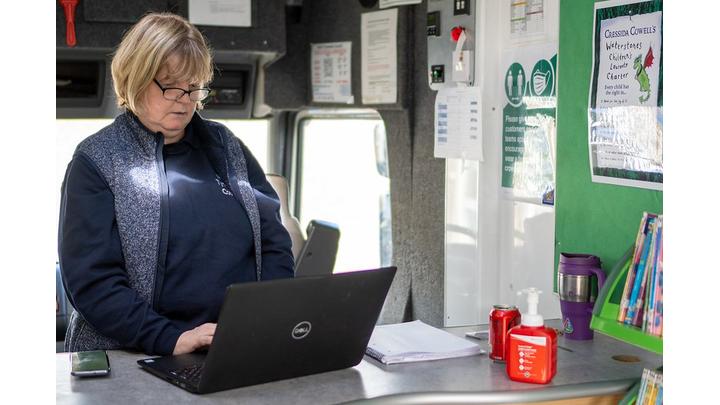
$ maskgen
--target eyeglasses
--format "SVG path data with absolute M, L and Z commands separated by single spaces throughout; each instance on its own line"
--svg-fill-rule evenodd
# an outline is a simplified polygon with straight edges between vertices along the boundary
M 165 99 L 173 101 L 178 101 L 187 93 L 191 101 L 201 101 L 207 98 L 211 90 L 208 88 L 200 88 L 191 90 L 187 90 L 180 88 L 169 87 L 165 88 L 155 79 L 153 80 L 162 91 Z

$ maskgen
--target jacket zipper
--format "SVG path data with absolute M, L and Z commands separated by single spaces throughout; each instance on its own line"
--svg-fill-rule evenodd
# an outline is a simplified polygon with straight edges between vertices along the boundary
M 155 157 L 157 166 L 160 192 L 160 211 L 157 265 L 156 269 L 153 295 L 152 308 L 158 310 L 160 296 L 163 284 L 166 267 L 166 260 L 169 228 L 168 215 L 169 213 L 168 188 L 163 156 L 164 136 L 160 133 L 156 133 L 156 146 Z

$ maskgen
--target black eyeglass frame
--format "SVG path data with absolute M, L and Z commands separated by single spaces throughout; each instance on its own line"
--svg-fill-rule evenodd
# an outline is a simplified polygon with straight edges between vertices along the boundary
M 209 97 L 211 92 L 211 89 L 207 87 L 197 88 L 198 89 L 188 90 L 184 89 L 175 87 L 163 87 L 157 79 L 153 79 L 154 82 L 161 90 L 165 99 L 171 101 L 177 101 L 181 99 L 187 93 L 191 101 L 197 102 L 199 101 L 203 101 Z M 184 92 L 176 98 L 167 98 L 165 95 L 167 90 L 178 90 Z M 195 100 L 192 99 L 192 93 L 198 91 L 207 91 L 207 95 L 201 99 Z

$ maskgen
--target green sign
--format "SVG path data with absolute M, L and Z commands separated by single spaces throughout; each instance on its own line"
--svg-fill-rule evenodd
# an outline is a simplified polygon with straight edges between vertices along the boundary
M 531 74 L 529 86 L 532 96 L 549 97 L 554 96 L 555 86 L 555 70 L 552 63 L 545 59 L 541 59 L 534 66 Z
M 511 105 L 516 107 L 522 105 L 522 100 L 525 94 L 525 82 L 526 76 L 522 65 L 518 63 L 513 63 L 508 69 L 506 73 L 505 88 L 505 93 L 508 101 Z
M 556 47 L 551 45 L 522 48 L 506 53 L 506 69 L 504 75 L 504 91 L 507 103 L 503 110 L 502 157 L 502 175 L 501 184 L 511 198 L 552 205 L 554 204 L 555 175 L 554 160 L 556 96 Z

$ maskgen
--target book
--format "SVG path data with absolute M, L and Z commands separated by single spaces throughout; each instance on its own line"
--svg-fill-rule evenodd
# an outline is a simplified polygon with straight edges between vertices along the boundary
M 628 303 L 627 313 L 625 317 L 624 323 L 628 325 L 632 325 L 635 318 L 636 311 L 640 309 L 638 306 L 638 296 L 644 280 L 645 270 L 647 263 L 647 259 L 649 252 L 652 237 L 652 233 L 654 229 L 655 218 L 648 218 L 648 227 L 644 240 L 642 251 L 633 282 L 633 286 Z
M 620 308 L 617 319 L 619 323 L 624 321 L 628 308 L 630 292 L 634 276 L 634 269 L 636 265 L 636 259 L 638 259 L 638 251 L 644 240 L 644 232 L 647 219 L 648 213 L 644 211 L 636 237 L 631 264 L 628 270 L 623 291 L 621 298 Z
M 641 404 L 642 399 L 645 394 L 648 381 L 648 377 L 650 372 L 651 371 L 647 369 L 643 369 L 643 373 L 641 377 L 640 387 L 639 387 L 637 400 L 636 400 L 635 404 Z
M 654 215 L 644 211 L 640 224 L 636 238 L 632 260 L 626 279 L 617 320 L 624 323 L 629 305 L 631 292 L 634 285 L 635 275 L 640 258 L 646 235 L 648 219 Z
M 647 308 L 643 325 L 643 331 L 651 334 L 655 334 L 653 331 L 653 321 L 655 317 L 658 289 L 658 268 L 661 261 L 660 258 L 662 243 L 663 228 L 662 215 L 659 215 L 656 230 L 656 242 L 654 248 L 654 257 L 652 269 L 649 280 L 650 286 L 649 295 L 645 302 L 646 308 Z
M 637 399 L 635 402 L 638 405 L 649 405 L 662 404 L 663 376 L 662 372 L 648 369 L 644 369 L 638 394 Z
M 647 306 L 649 291 L 651 284 L 651 280 L 653 269 L 655 262 L 655 255 L 657 242 L 659 218 L 656 218 L 651 228 L 650 239 L 651 240 L 646 261 L 644 272 L 635 305 L 636 310 L 630 324 L 638 327 L 642 327 L 645 319 L 645 315 L 647 311 Z
M 663 247 L 661 243 L 658 261 L 656 282 L 657 284 L 655 294 L 654 312 L 652 322 L 651 334 L 658 336 L 663 336 Z
M 453 358 L 481 354 L 487 352 L 479 346 L 467 340 L 426 324 L 421 321 L 417 320 L 412 322 L 376 326 L 370 339 L 365 353 L 385 364 L 392 364 Z

